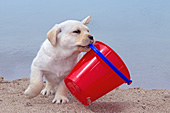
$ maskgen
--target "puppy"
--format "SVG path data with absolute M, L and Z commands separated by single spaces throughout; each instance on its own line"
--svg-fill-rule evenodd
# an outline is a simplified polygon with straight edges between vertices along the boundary
M 53 94 L 55 93 L 55 96 L 52 102 L 53 103 L 65 103 L 69 102 L 68 97 L 67 99 L 68 90 L 65 85 L 64 80 L 64 79 L 70 72 L 74 67 L 79 59 L 80 59 L 81 53 L 82 52 L 86 52 L 90 50 L 91 49 L 87 46 L 91 43 L 95 43 L 93 42 L 95 41 L 93 37 L 89 32 L 89 30 L 86 25 L 90 22 L 91 18 L 89 15 L 87 18 L 86 18 L 82 21 L 69 20 L 55 25 L 47 34 L 47 38 L 42 45 L 37 55 L 33 61 L 31 68 L 30 83 L 28 87 L 25 91 L 24 94 L 25 94 L 27 98 L 32 98 L 36 96 L 41 92 L 43 95 L 47 95 Z M 45 77 L 46 81 L 46 85 L 44 89 L 42 91 L 43 85 L 43 76 Z M 58 86 L 56 93 L 55 92 L 54 93 L 54 88 L 57 84 Z

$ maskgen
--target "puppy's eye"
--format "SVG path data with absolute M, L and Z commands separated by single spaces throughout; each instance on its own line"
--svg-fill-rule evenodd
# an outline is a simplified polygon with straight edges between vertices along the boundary
M 75 33 L 80 34 L 82 32 L 79 30 L 74 31 L 72 32 Z

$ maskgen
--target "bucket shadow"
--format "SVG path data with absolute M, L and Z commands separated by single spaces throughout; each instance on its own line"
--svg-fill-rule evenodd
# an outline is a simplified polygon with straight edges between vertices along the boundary
M 132 103 L 128 102 L 96 102 L 89 106 L 89 109 L 91 109 L 91 111 L 99 113 L 103 113 L 108 112 L 106 113 L 122 112 L 129 109 L 131 106 L 132 108 Z

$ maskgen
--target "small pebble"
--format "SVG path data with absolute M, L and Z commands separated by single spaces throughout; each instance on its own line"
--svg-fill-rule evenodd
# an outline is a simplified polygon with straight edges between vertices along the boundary
M 0 81 L 3 81 L 4 79 L 4 78 L 0 76 Z
M 170 96 L 164 96 L 164 98 L 170 98 Z
M 142 106 L 143 109 L 146 109 L 146 106 Z
M 32 105 L 29 101 L 28 103 L 27 101 L 26 106 L 32 106 Z

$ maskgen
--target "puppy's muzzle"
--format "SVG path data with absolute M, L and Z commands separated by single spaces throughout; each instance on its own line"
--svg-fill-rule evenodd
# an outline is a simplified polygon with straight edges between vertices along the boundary
M 90 43 L 94 43 L 94 37 L 92 35 L 88 35 L 89 40 L 90 38 Z
M 93 36 L 89 35 L 88 34 L 88 38 L 91 40 L 94 40 Z

